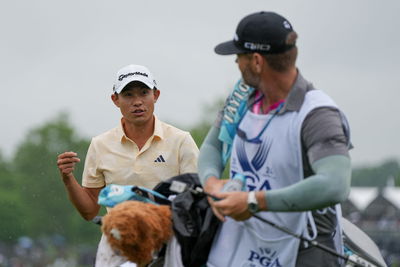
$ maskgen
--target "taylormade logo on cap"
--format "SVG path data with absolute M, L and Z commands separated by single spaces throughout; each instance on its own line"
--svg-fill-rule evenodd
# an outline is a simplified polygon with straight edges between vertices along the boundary
M 118 94 L 123 90 L 125 86 L 129 84 L 130 82 L 137 81 L 141 82 L 151 89 L 156 89 L 157 85 L 156 82 L 151 73 L 146 67 L 139 65 L 129 65 L 119 70 L 117 74 L 117 78 L 114 84 L 113 91 Z
M 128 77 L 132 75 L 141 75 L 147 77 L 149 76 L 145 73 L 139 72 L 135 72 L 133 73 L 129 73 L 120 75 L 118 79 L 120 81 L 124 80 L 123 79 Z

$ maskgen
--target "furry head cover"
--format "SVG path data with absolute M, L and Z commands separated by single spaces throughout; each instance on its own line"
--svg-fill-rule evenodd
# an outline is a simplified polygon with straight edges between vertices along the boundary
M 163 205 L 158 205 L 136 201 L 126 201 L 117 205 L 108 212 L 102 219 L 102 232 L 106 235 L 108 242 L 112 248 L 128 259 L 129 261 L 137 263 L 139 266 L 150 262 L 154 256 L 173 235 L 172 227 L 171 210 L 169 206 Z

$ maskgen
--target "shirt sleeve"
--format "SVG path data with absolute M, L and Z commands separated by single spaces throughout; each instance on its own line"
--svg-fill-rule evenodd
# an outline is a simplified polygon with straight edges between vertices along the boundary
M 223 115 L 224 111 L 223 113 L 223 109 L 219 111 L 215 120 L 213 126 L 219 129 L 220 129 L 221 123 L 222 123 Z
M 180 174 L 189 173 L 196 173 L 197 171 L 197 162 L 198 158 L 199 150 L 195 142 L 192 137 L 189 133 L 187 133 L 184 138 L 180 148 L 180 159 L 179 157 L 180 165 L 179 163 Z
M 96 144 L 93 138 L 89 147 L 85 161 L 84 169 L 82 177 L 82 185 L 83 187 L 92 188 L 99 188 L 105 186 L 105 179 L 102 173 L 99 169 L 99 156 L 97 152 L 96 151 Z
M 323 107 L 322 108 L 318 108 L 310 112 L 305 119 L 302 126 L 302 143 L 310 164 L 325 157 L 335 155 L 340 155 L 349 156 L 348 149 L 349 151 L 348 142 L 349 137 L 345 133 L 340 115 L 338 109 Z
M 217 112 L 217 116 L 214 122 L 213 126 L 214 126 L 219 129 L 223 119 L 225 107 L 227 106 L 229 99 L 229 95 L 225 100 L 224 105 L 221 110 L 219 110 L 218 114 Z

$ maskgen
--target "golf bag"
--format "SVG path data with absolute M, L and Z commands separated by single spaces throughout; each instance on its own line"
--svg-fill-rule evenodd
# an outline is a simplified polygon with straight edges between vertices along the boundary
M 208 255 L 210 251 L 213 239 L 221 223 L 214 215 L 208 203 L 206 194 L 204 194 L 197 174 L 193 173 L 188 173 L 176 176 L 160 183 L 152 190 L 135 186 L 117 186 L 124 192 L 116 196 L 114 193 L 112 198 L 106 196 L 110 190 L 109 186 L 103 189 L 99 197 L 99 203 L 111 207 L 119 202 L 127 200 L 134 200 L 171 206 L 174 235 L 179 244 L 181 253 L 182 263 L 185 267 L 202 267 L 206 266 Z M 344 254 L 345 262 L 346 267 L 354 266 L 387 267 L 375 243 L 369 238 L 367 234 L 346 219 L 342 217 Z M 171 186 L 175 181 L 186 184 L 189 189 L 179 193 L 171 190 Z M 314 245 L 311 241 L 309 245 Z M 162 253 L 158 256 L 163 257 Z

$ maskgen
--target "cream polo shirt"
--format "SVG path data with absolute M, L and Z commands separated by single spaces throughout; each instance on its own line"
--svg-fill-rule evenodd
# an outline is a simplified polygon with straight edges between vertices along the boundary
M 194 141 L 189 133 L 172 126 L 161 121 L 155 117 L 155 124 L 154 133 L 147 141 L 140 151 L 135 143 L 126 136 L 123 130 L 122 123 L 119 126 L 93 138 L 89 147 L 86 158 L 83 174 L 82 185 L 89 188 L 98 188 L 109 184 L 130 185 L 142 186 L 151 189 L 160 182 L 174 176 L 189 172 L 197 172 L 197 159 L 199 151 Z

